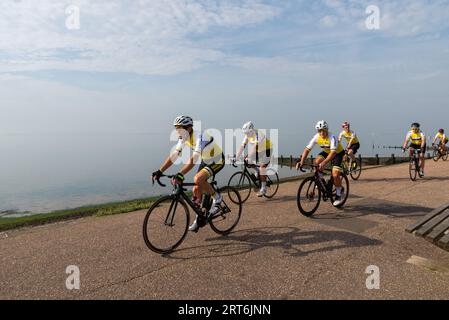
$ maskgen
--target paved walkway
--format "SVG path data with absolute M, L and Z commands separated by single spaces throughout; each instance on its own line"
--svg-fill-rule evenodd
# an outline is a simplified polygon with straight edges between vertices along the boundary
M 362 180 L 351 184 L 351 196 L 345 209 L 340 211 L 324 203 L 315 217 L 310 219 L 301 216 L 296 206 L 297 181 L 281 185 L 278 198 L 270 201 L 253 198 L 246 204 L 241 222 L 234 233 L 227 237 L 219 237 L 207 227 L 197 234 L 191 234 L 178 250 L 167 258 L 152 253 L 144 245 L 141 234 L 144 211 L 110 217 L 83 219 L 0 234 L 0 299 L 28 298 L 51 299 L 278 299 L 449 299 L 449 276 L 418 267 L 405 262 L 413 255 L 435 260 L 449 265 L 449 254 L 424 240 L 405 233 L 404 228 L 426 213 L 448 201 L 449 162 L 429 163 L 426 179 L 413 183 L 408 179 L 407 164 L 368 170 L 362 176 Z M 81 272 L 81 291 L 68 291 L 65 286 L 66 277 L 65 270 L 68 265 L 78 265 Z M 367 290 L 365 268 L 373 264 L 380 268 L 380 290 Z

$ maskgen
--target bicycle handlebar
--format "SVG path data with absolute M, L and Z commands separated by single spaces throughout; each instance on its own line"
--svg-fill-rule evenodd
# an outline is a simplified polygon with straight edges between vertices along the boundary
M 305 164 L 305 166 L 308 166 L 315 169 L 319 168 L 319 166 L 314 164 Z M 302 166 L 298 169 L 302 172 L 304 173 L 307 171 L 303 169 L 303 166 Z
M 154 179 L 153 180 L 153 186 L 155 181 L 156 182 L 162 187 L 166 187 L 166 185 L 161 182 L 160 179 L 164 177 L 166 177 L 170 179 L 171 179 L 175 176 L 171 175 L 162 175 Z
M 244 159 L 244 166 L 248 168 L 260 168 L 260 165 L 254 164 L 250 164 L 248 160 L 246 159 Z M 232 161 L 232 165 L 234 168 L 238 168 L 238 166 L 236 164 L 236 160 L 234 161 Z

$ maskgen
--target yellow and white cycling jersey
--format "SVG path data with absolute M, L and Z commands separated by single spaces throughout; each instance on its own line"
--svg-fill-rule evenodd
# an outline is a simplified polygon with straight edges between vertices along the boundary
M 354 131 L 350 130 L 351 131 L 347 132 L 345 130 L 341 132 L 339 136 L 339 141 L 342 141 L 344 138 L 349 145 L 352 139 L 352 144 L 356 144 L 360 142 L 359 141 L 357 134 Z
M 188 139 L 179 138 L 178 143 L 176 147 L 176 151 L 181 154 L 184 147 L 186 146 L 192 149 L 194 154 L 200 154 L 202 162 L 210 162 L 221 163 L 223 160 L 223 152 L 220 146 L 215 142 L 213 137 L 207 132 L 201 133 L 194 131 Z
M 440 143 L 447 144 L 447 143 L 449 139 L 446 135 L 447 134 L 437 133 L 436 137 L 435 135 L 434 143 L 438 140 Z
M 328 137 L 325 139 L 320 136 L 320 134 L 316 134 L 309 143 L 306 148 L 311 151 L 315 145 L 319 145 L 321 147 L 322 151 L 328 154 L 332 152 L 336 152 L 338 154 L 344 151 L 342 144 L 341 144 L 336 136 L 330 133 L 329 133 Z
M 264 133 L 260 130 L 257 129 L 253 135 L 249 137 L 245 135 L 244 141 L 243 139 L 242 145 L 245 146 L 249 144 L 256 145 L 258 146 L 258 152 L 263 152 L 267 150 L 273 149 L 273 145 L 270 139 L 268 139 Z
M 425 134 L 421 131 L 417 133 L 416 134 L 413 130 L 408 133 L 406 138 L 407 142 L 412 142 L 410 143 L 417 146 L 421 146 L 424 141 L 425 144 L 426 138 Z

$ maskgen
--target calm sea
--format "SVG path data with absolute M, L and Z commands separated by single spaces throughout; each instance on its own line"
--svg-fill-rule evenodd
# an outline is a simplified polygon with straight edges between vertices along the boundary
M 173 144 L 168 138 L 168 133 L 152 134 L 27 134 L 0 135 L 0 212 L 11 211 L 39 213 L 88 205 L 143 198 L 161 194 L 169 191 L 152 186 L 148 178 L 153 171 L 158 169 Z M 236 170 L 228 165 L 220 175 L 219 183 L 224 184 Z M 296 175 L 296 172 L 283 168 L 279 173 L 281 177 Z M 393 152 L 380 149 L 374 152 L 391 154 Z

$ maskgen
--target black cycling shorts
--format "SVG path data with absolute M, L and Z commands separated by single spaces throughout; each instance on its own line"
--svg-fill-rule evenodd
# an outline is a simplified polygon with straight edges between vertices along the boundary
M 218 163 L 207 164 L 204 162 L 201 163 L 199 169 L 198 168 L 198 173 L 202 171 L 206 171 L 209 175 L 209 177 L 214 177 L 224 168 L 225 164 L 225 158 L 223 154 L 222 156 L 222 161 Z
M 357 154 L 357 153 L 360 148 L 360 143 L 355 143 L 357 144 L 352 144 L 350 148 L 348 149 L 352 150 L 354 155 Z
M 410 144 L 409 147 L 410 149 L 414 149 L 414 150 L 418 151 L 418 153 L 424 154 L 426 152 L 427 148 L 426 144 L 422 149 L 421 145 Z
M 339 152 L 341 153 L 336 154 L 331 163 L 332 167 L 341 171 L 343 170 L 342 167 L 342 165 L 343 159 L 346 153 L 344 152 L 346 151 Z M 329 154 L 325 152 L 321 152 L 318 156 L 323 158 L 326 159 L 329 155 Z

